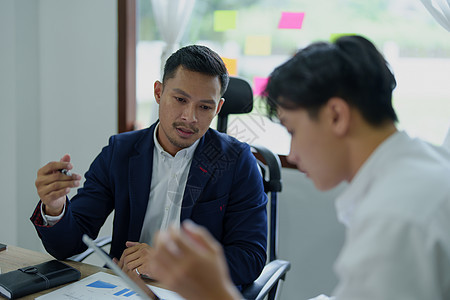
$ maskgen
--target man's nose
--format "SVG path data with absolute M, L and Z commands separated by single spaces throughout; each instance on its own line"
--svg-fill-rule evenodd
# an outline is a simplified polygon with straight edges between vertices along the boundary
M 183 111 L 182 115 L 182 119 L 188 122 L 195 122 L 197 121 L 196 116 L 195 106 L 193 105 L 186 105 Z

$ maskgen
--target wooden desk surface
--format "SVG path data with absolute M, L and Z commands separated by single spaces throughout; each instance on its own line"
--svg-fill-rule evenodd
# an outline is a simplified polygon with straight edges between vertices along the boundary
M 2 274 L 20 268 L 45 262 L 54 259 L 53 257 L 47 254 L 29 250 L 22 248 L 8 245 L 7 250 L 1 251 L 0 254 L 0 267 Z M 81 278 L 84 278 L 95 273 L 102 271 L 107 273 L 114 274 L 111 270 L 93 265 L 71 261 L 63 261 L 67 264 L 77 269 L 81 272 Z M 62 285 L 57 287 L 33 294 L 27 296 L 19 299 L 31 299 L 50 292 L 63 286 Z

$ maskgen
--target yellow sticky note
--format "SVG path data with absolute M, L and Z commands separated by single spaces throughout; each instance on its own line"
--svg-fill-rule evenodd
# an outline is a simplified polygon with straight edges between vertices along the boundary
M 237 11 L 235 10 L 218 10 L 214 12 L 214 31 L 224 31 L 234 29 L 236 28 Z
M 330 42 L 334 43 L 337 39 L 343 36 L 356 35 L 355 33 L 332 33 L 330 36 Z
M 271 53 L 271 38 L 270 36 L 262 35 L 255 36 L 257 35 L 253 36 L 247 36 L 245 44 L 245 50 L 244 50 L 246 55 L 270 55 Z
M 234 76 L 238 75 L 237 74 L 237 59 L 227 58 L 221 57 L 226 67 L 229 74 L 229 75 Z

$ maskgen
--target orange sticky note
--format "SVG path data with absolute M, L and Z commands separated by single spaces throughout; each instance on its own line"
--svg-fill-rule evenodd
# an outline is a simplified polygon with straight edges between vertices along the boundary
M 263 95 L 263 93 L 267 85 L 269 77 L 254 77 L 253 82 L 253 91 L 254 95 Z
M 270 55 L 271 53 L 271 38 L 270 36 L 262 35 L 256 35 L 254 36 L 247 36 L 245 44 L 245 49 L 244 51 L 246 55 Z
M 236 76 L 237 74 L 237 59 L 236 59 L 221 57 L 226 67 L 229 74 L 229 75 Z
M 303 12 L 282 12 L 280 20 L 278 26 L 279 29 L 301 29 L 305 13 Z

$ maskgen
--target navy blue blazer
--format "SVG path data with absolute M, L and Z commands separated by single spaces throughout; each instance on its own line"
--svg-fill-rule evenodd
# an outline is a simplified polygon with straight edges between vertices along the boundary
M 248 145 L 210 128 L 201 139 L 194 154 L 187 181 L 182 203 L 181 220 L 192 219 L 195 223 L 205 226 L 216 239 L 223 245 L 231 276 L 236 285 L 243 285 L 253 282 L 261 272 L 266 260 L 267 224 L 266 205 L 267 199 L 257 165 Z M 39 203 L 31 219 L 47 251 L 56 258 L 63 259 L 82 252 L 87 248 L 80 238 L 85 233 L 94 239 L 110 213 L 114 210 L 112 241 L 110 253 L 112 257 L 120 258 L 125 246 L 125 241 L 139 241 L 148 202 L 151 184 L 154 142 L 153 135 L 156 124 L 147 129 L 119 134 L 111 137 L 108 144 L 95 159 L 86 173 L 84 185 L 72 199 L 66 203 L 66 212 L 62 219 L 52 227 L 43 226 Z

